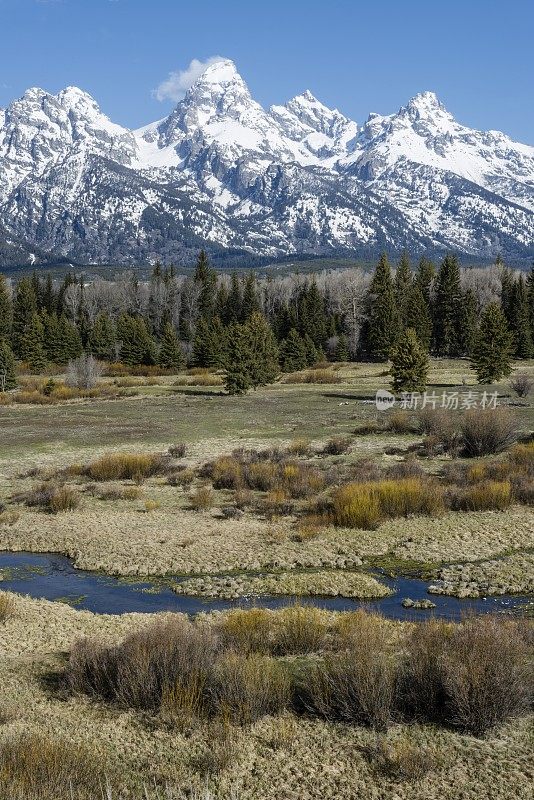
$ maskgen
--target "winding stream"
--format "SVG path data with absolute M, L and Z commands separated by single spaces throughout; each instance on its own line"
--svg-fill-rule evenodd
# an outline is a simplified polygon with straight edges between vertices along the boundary
M 395 619 L 419 619 L 431 615 L 452 619 L 457 619 L 467 612 L 504 612 L 532 602 L 532 596 L 503 596 L 472 600 L 441 596 L 430 596 L 437 608 L 430 610 L 415 610 L 402 607 L 402 599 L 409 597 L 415 601 L 428 598 L 426 582 L 415 578 L 390 578 L 380 575 L 380 580 L 394 590 L 394 595 L 375 601 L 360 601 L 348 598 L 328 597 L 257 596 L 235 600 L 209 599 L 177 595 L 166 584 L 155 579 L 148 580 L 123 579 L 75 569 L 70 559 L 59 554 L 16 552 L 1 552 L 0 557 L 0 570 L 4 577 L 0 584 L 0 589 L 12 591 L 32 597 L 65 602 L 77 608 L 103 614 L 120 614 L 128 612 L 152 613 L 171 610 L 190 614 L 239 607 L 260 606 L 270 608 L 278 608 L 298 602 L 331 610 L 344 611 L 362 608 L 381 612 L 384 616 Z

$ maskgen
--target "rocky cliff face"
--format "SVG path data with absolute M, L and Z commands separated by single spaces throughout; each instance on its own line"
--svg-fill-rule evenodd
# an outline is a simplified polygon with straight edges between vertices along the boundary
M 361 127 L 335 110 L 328 109 L 307 91 L 283 105 L 265 110 L 253 99 L 231 60 L 210 65 L 167 118 L 133 132 L 109 121 L 89 95 L 71 86 L 55 96 L 34 88 L 0 112 L 0 242 L 16 242 L 8 257 L 41 261 L 45 252 L 90 263 L 142 263 L 158 258 L 179 262 L 203 244 L 214 251 L 240 250 L 271 257 L 302 253 L 316 254 L 383 249 L 451 249 L 475 256 L 527 259 L 534 254 L 534 148 L 511 141 L 502 132 L 476 132 L 457 123 L 432 92 L 421 93 L 390 117 L 372 114 Z M 9 247 L 0 247 L 0 261 Z

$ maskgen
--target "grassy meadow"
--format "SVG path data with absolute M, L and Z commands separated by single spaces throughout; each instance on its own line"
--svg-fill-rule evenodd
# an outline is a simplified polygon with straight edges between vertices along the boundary
M 28 402 L 0 402 L 0 550 L 64 553 L 78 568 L 122 576 L 185 577 L 174 586 L 176 593 L 223 598 L 254 594 L 337 595 L 368 600 L 389 594 L 378 573 L 421 575 L 441 593 L 462 597 L 534 593 L 533 396 L 517 399 L 506 380 L 493 387 L 479 387 L 467 361 L 432 360 L 428 392 L 498 392 L 499 409 L 466 417 L 461 411 L 376 410 L 375 391 L 390 388 L 385 364 L 336 364 L 292 375 L 240 398 L 225 395 L 218 375 L 198 374 L 105 377 L 103 390 L 85 398 L 42 393 L 49 376 L 21 376 Z M 310 800 L 365 797 L 433 800 L 446 794 L 452 800 L 529 798 L 532 785 L 532 717 L 524 690 L 532 687 L 532 628 L 517 616 L 501 624 L 400 623 L 370 616 L 291 608 L 284 611 L 215 612 L 190 623 L 179 615 L 96 615 L 61 604 L 0 592 L 0 800 L 97 799 Z M 416 687 L 436 685 L 435 714 L 415 706 Z M 465 653 L 486 653 L 488 665 L 482 676 Z M 178 671 L 176 665 L 194 645 L 187 662 L 197 666 Z M 521 362 L 520 371 L 534 375 L 534 362 Z

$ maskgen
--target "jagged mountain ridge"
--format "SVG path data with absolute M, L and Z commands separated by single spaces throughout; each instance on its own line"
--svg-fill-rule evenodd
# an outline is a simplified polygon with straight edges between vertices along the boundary
M 478 132 L 458 124 L 432 92 L 420 93 L 394 115 L 371 114 L 362 126 L 322 104 L 308 90 L 282 105 L 265 110 L 253 98 L 232 61 L 224 60 L 210 65 L 168 117 L 133 132 L 110 121 L 88 94 L 72 86 L 55 95 L 33 88 L 0 113 L 0 224 L 13 241 L 31 243 L 28 258 L 40 262 L 43 251 L 87 263 L 144 263 L 159 258 L 179 263 L 202 245 L 216 252 L 242 251 L 267 256 L 389 250 L 454 250 L 481 258 L 501 254 L 519 261 L 534 255 L 534 148 L 516 143 L 498 131 Z

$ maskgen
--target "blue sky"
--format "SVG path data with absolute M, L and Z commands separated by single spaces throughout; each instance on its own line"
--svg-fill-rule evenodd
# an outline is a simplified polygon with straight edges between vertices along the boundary
M 460 122 L 480 129 L 501 129 L 518 140 L 534 144 L 534 0 L 425 0 L 332 0 L 321 2 L 294 0 L 245 1 L 239 0 L 79 0 L 0 0 L 0 106 L 4 106 L 35 84 L 55 93 L 66 85 L 76 85 L 90 92 L 113 120 L 133 128 L 162 117 L 174 106 L 170 99 L 159 101 L 153 92 L 171 73 L 186 69 L 193 59 L 205 60 L 216 55 L 233 58 L 256 99 L 265 106 L 283 102 L 307 88 L 328 105 L 363 123 L 369 112 L 392 113 L 419 91 L 433 89 Z

